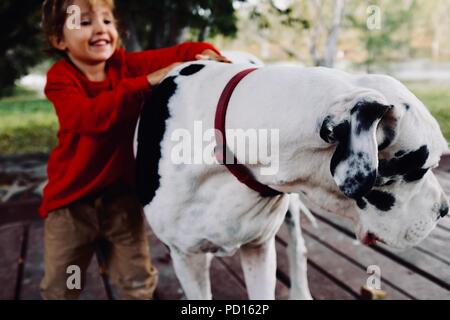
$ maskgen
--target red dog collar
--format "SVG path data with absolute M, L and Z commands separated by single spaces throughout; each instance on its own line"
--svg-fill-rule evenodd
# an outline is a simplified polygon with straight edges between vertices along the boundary
M 225 131 L 225 122 L 226 114 L 230 98 L 235 88 L 244 77 L 258 68 L 251 68 L 242 71 L 237 74 L 228 82 L 221 95 L 217 106 L 215 118 L 215 126 L 216 132 L 220 132 L 221 137 L 216 134 L 216 142 L 217 144 L 215 152 L 216 157 L 220 163 L 224 164 L 229 171 L 242 183 L 253 190 L 257 192 L 263 197 L 268 197 L 282 194 L 282 193 L 258 182 L 247 167 L 242 164 L 238 163 L 236 158 L 233 154 L 233 161 L 231 164 L 227 163 L 225 155 L 229 152 L 231 155 L 231 151 L 227 147 Z

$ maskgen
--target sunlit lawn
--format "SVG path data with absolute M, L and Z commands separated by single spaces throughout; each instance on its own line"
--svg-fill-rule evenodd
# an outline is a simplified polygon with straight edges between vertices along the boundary
M 0 100 L 0 155 L 8 155 L 22 153 L 49 152 L 56 144 L 57 119 L 52 106 L 48 101 L 42 98 L 38 98 L 25 91 L 18 90 L 16 96 Z
M 443 84 L 437 85 L 435 84 L 413 83 L 406 84 L 410 90 L 426 105 L 433 115 L 438 121 L 440 125 L 442 131 L 447 140 L 450 141 L 450 84 Z
M 6 98 L 0 100 L 0 155 L 8 155 L 21 153 L 48 152 L 56 145 L 56 133 L 58 126 L 57 119 L 52 106 L 49 102 L 42 98 L 37 98 L 30 93 L 23 90 L 17 89 L 14 97 Z M 418 83 L 409 83 L 407 85 L 427 106 L 438 121 L 444 134 L 448 141 L 450 141 L 450 85 L 442 85 Z

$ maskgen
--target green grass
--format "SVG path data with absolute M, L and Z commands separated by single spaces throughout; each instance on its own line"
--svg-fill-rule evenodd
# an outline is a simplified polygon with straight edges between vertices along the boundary
M 413 83 L 406 83 L 407 87 L 425 104 L 436 119 L 439 123 L 442 131 L 448 142 L 450 142 L 450 84 L 435 84 Z
M 39 152 L 50 152 L 56 144 L 56 134 L 58 126 L 57 119 L 52 106 L 50 102 L 42 98 L 37 98 L 31 93 L 19 88 L 15 89 L 15 96 L 0 100 L 0 155 L 6 155 Z M 429 108 L 432 114 L 436 117 L 447 140 L 450 141 L 450 85 L 443 85 L 419 83 L 407 83 L 408 88 L 417 95 L 420 100 Z
M 23 153 L 48 152 L 56 145 L 56 133 L 58 126 L 57 119 L 52 106 L 47 100 L 33 97 L 26 94 L 5 99 L 0 100 L 0 155 L 7 155 Z

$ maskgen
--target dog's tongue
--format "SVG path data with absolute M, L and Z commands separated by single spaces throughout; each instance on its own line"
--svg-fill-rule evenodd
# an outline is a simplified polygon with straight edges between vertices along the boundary
M 375 245 L 378 239 L 378 237 L 374 234 L 370 232 L 368 232 L 362 240 L 363 244 L 368 245 Z

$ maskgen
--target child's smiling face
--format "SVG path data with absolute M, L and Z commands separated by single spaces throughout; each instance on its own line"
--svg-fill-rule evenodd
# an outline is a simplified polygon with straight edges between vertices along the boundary
M 73 28 L 66 22 L 63 32 L 63 38 L 54 46 L 61 50 L 66 51 L 71 60 L 77 64 L 94 65 L 104 63 L 113 55 L 118 43 L 118 32 L 116 28 L 114 17 L 110 7 L 109 7 L 102 1 L 96 1 L 93 6 L 89 5 L 88 1 L 84 0 L 74 0 L 73 5 L 79 6 L 81 13 L 80 28 Z M 70 15 L 68 19 L 72 19 Z

